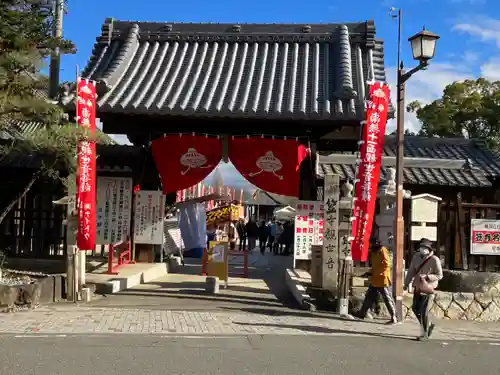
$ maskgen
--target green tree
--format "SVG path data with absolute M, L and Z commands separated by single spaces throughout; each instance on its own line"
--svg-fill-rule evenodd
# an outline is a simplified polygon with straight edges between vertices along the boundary
M 1 143 L 0 158 L 16 153 L 23 154 L 37 154 L 43 161 L 42 166 L 25 185 L 19 188 L 19 192 L 0 213 L 0 223 L 19 199 L 23 197 L 40 177 L 57 177 L 59 170 L 64 170 L 66 175 L 72 173 L 76 167 L 76 146 L 78 141 L 90 136 L 70 122 L 64 110 L 56 103 L 47 99 L 47 78 L 40 73 L 44 63 L 53 51 L 58 47 L 61 54 L 75 52 L 72 41 L 59 39 L 52 36 L 54 21 L 53 13 L 49 7 L 43 5 L 51 2 L 42 0 L 1 0 L 0 6 L 0 130 L 14 140 Z M 20 135 L 19 130 L 26 123 L 37 123 L 37 132 Z
M 442 97 L 426 105 L 416 102 L 409 103 L 407 110 L 416 114 L 422 125 L 419 135 L 435 137 L 461 137 L 486 140 L 491 147 L 498 148 L 500 144 L 500 81 L 491 82 L 483 78 L 475 80 L 466 80 L 462 82 L 455 82 L 449 85 L 444 89 Z

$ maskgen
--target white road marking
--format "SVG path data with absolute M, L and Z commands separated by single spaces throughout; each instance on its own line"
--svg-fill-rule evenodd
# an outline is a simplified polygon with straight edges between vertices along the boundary
M 18 338 L 53 338 L 51 337 L 59 338 L 63 338 L 68 336 L 63 334 L 50 335 L 32 334 L 30 335 L 16 335 L 13 337 Z
M 171 334 L 173 335 L 163 335 L 159 337 L 163 338 L 167 338 L 171 339 L 171 338 L 192 339 L 208 339 L 206 338 L 215 339 L 239 339 L 243 336 L 246 336 L 244 335 L 232 335 L 228 336 L 212 335 L 175 335 Z

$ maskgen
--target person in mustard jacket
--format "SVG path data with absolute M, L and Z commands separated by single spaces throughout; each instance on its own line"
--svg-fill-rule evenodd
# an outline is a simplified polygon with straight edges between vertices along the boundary
M 354 316 L 360 319 L 364 319 L 366 316 L 369 309 L 373 307 L 376 302 L 378 294 L 379 296 L 380 294 L 391 316 L 391 320 L 386 324 L 397 324 L 398 322 L 395 305 L 393 300 L 390 286 L 391 284 L 391 269 L 389 253 L 387 249 L 381 245 L 380 241 L 375 238 L 370 238 L 370 245 L 371 249 L 370 253 L 370 257 L 372 273 L 370 285 L 366 293 L 362 307 Z

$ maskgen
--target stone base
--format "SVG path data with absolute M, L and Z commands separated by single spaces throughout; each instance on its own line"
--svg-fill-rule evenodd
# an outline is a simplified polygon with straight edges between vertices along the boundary
M 16 309 L 31 308 L 35 307 L 41 304 L 46 304 L 61 301 L 63 297 L 63 287 L 64 283 L 60 275 L 39 276 L 35 275 L 33 278 L 37 280 L 32 283 L 17 285 L 0 285 L 0 311 L 5 312 L 15 311 Z
M 440 319 L 447 319 L 464 320 L 482 322 L 495 322 L 500 321 L 500 294 L 488 293 L 463 293 L 459 292 L 455 293 L 437 291 L 434 297 L 430 311 L 433 316 Z M 410 294 L 406 294 L 403 300 L 403 312 L 405 319 L 415 320 L 416 319 L 412 311 L 412 299 L 414 297 Z M 356 311 L 360 308 L 365 295 L 355 295 L 351 296 L 350 307 Z M 380 300 L 380 316 L 388 317 L 389 315 L 385 306 L 382 300 Z
M 42 292 L 42 284 L 39 282 L 35 282 L 31 284 L 9 286 L 5 285 L 0 285 L 0 308 L 5 312 L 13 312 L 16 308 L 20 306 L 29 308 L 33 308 L 39 305 Z

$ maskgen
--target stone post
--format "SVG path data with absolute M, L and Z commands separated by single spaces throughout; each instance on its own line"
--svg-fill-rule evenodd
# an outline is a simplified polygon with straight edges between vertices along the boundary
M 351 233 L 352 229 L 351 224 L 351 218 L 353 210 L 353 198 L 352 193 L 354 186 L 348 182 L 346 182 L 341 186 L 342 195 L 339 206 L 339 249 L 338 253 L 339 259 L 339 287 L 338 311 L 341 316 L 348 316 L 349 301 L 349 297 L 351 286 L 351 281 L 353 269 L 353 263 L 351 249 L 352 238 Z

